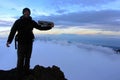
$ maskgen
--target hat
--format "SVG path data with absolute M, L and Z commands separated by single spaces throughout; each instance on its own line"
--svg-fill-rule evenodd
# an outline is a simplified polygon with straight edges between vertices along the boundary
M 31 12 L 29 8 L 24 8 L 22 12 L 24 14 L 25 11 L 28 11 L 31 15 Z

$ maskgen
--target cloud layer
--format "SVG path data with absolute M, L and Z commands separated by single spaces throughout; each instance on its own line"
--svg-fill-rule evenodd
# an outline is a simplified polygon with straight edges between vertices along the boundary
M 64 25 L 65 27 L 72 26 L 76 26 L 81 27 L 83 26 L 87 28 L 97 28 L 101 29 L 116 30 L 120 30 L 120 11 L 116 10 L 103 10 L 99 11 L 82 11 L 66 14 L 57 15 L 43 16 L 38 16 L 34 19 L 39 20 L 49 20 L 55 22 L 56 25 Z

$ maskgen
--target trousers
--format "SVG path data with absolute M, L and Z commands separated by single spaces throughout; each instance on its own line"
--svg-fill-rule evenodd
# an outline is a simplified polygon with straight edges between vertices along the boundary
M 29 71 L 30 65 L 30 61 L 32 50 L 33 42 L 32 42 L 28 44 L 22 44 L 18 43 L 17 56 L 17 67 L 18 71 L 22 71 L 25 70 L 25 71 Z

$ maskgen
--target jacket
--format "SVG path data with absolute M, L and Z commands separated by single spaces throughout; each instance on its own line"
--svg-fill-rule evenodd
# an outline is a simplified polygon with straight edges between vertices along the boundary
M 42 25 L 38 25 L 34 20 L 33 21 L 31 17 L 26 18 L 23 16 L 21 16 L 20 19 L 16 20 L 12 27 L 9 35 L 8 38 L 7 42 L 11 43 L 12 42 L 14 37 L 17 31 L 18 43 L 19 43 L 23 44 L 21 43 L 26 44 L 33 41 L 34 38 L 33 29 L 34 28 L 41 30 L 48 30 L 52 28 L 50 26 L 42 27 L 40 26 Z

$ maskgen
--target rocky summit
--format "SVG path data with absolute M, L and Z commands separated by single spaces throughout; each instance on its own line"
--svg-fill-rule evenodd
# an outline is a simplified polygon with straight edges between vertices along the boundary
M 21 71 L 21 73 L 18 73 L 16 68 L 14 69 L 4 71 L 6 70 L 0 70 L 0 80 L 67 80 L 65 77 L 64 73 L 61 71 L 59 67 L 54 65 L 51 67 L 45 67 L 38 65 L 37 65 L 32 69 L 30 69 L 28 74 L 24 73 L 24 71 Z

